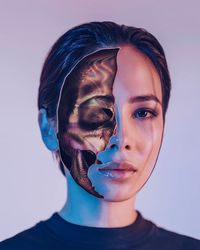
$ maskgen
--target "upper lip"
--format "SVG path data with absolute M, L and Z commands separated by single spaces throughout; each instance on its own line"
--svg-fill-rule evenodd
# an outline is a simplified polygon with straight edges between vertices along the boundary
M 98 169 L 101 170 L 118 170 L 137 171 L 137 170 L 132 164 L 125 162 L 108 162 L 110 163 L 102 164 L 104 165 L 100 168 Z

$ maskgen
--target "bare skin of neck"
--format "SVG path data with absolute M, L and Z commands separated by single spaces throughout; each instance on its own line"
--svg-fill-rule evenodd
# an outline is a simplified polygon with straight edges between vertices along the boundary
M 138 215 L 136 210 L 134 209 L 135 197 L 131 197 L 130 199 L 123 201 L 108 201 L 94 196 L 90 194 L 74 182 L 73 178 L 68 177 L 67 184 L 68 189 L 66 202 L 61 210 L 59 214 L 62 218 L 71 223 L 84 226 L 113 228 L 116 227 L 123 227 L 134 223 Z

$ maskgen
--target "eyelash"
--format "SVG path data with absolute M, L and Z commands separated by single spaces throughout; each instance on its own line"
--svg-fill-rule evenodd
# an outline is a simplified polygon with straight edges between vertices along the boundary
M 156 117 L 157 117 L 158 113 L 156 110 L 149 109 L 145 108 L 141 108 L 137 110 L 133 113 L 133 117 L 140 120 L 151 119 L 152 119 Z M 137 114 L 140 112 L 148 113 L 151 115 L 149 116 L 137 117 Z

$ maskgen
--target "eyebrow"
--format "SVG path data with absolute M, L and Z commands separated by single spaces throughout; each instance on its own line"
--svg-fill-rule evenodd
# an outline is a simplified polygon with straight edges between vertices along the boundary
M 161 105 L 162 105 L 161 102 L 155 95 L 151 94 L 149 95 L 145 95 L 130 97 L 128 101 L 130 103 L 140 102 L 149 101 L 154 101 L 160 104 Z

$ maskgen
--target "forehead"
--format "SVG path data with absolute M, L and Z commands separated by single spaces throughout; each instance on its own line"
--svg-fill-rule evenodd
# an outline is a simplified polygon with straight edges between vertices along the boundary
M 128 98 L 132 96 L 153 95 L 157 96 L 161 103 L 162 101 L 162 91 L 160 78 L 157 71 L 155 67 L 149 58 L 144 54 L 137 49 L 131 46 L 122 46 L 119 51 L 117 55 L 117 70 L 115 78 L 113 85 L 113 95 L 117 98 L 123 99 L 123 97 Z
M 91 94 L 91 97 L 99 94 L 106 95 L 110 91 L 112 86 L 112 93 L 115 98 L 120 97 L 121 100 L 122 95 L 127 98 L 131 95 L 150 95 L 148 94 L 156 95 L 161 102 L 162 96 L 161 85 L 160 78 L 157 71 L 155 67 L 149 58 L 137 49 L 132 46 L 124 45 L 125 46 L 120 46 L 118 50 L 111 50 L 111 53 L 103 54 L 101 51 L 92 58 L 88 58 L 90 62 L 89 64 L 85 66 L 81 73 L 81 80 L 79 86 L 79 97 L 82 99 Z
M 62 102 L 71 104 L 75 101 L 77 106 L 86 100 L 99 95 L 101 96 L 112 95 L 117 102 L 118 99 L 122 101 L 132 96 L 143 95 L 156 95 L 162 103 L 162 94 L 160 78 L 155 67 L 149 58 L 137 49 L 129 45 L 124 45 L 117 48 L 100 50 L 89 55 L 82 59 L 66 79 L 62 90 L 61 96 Z

